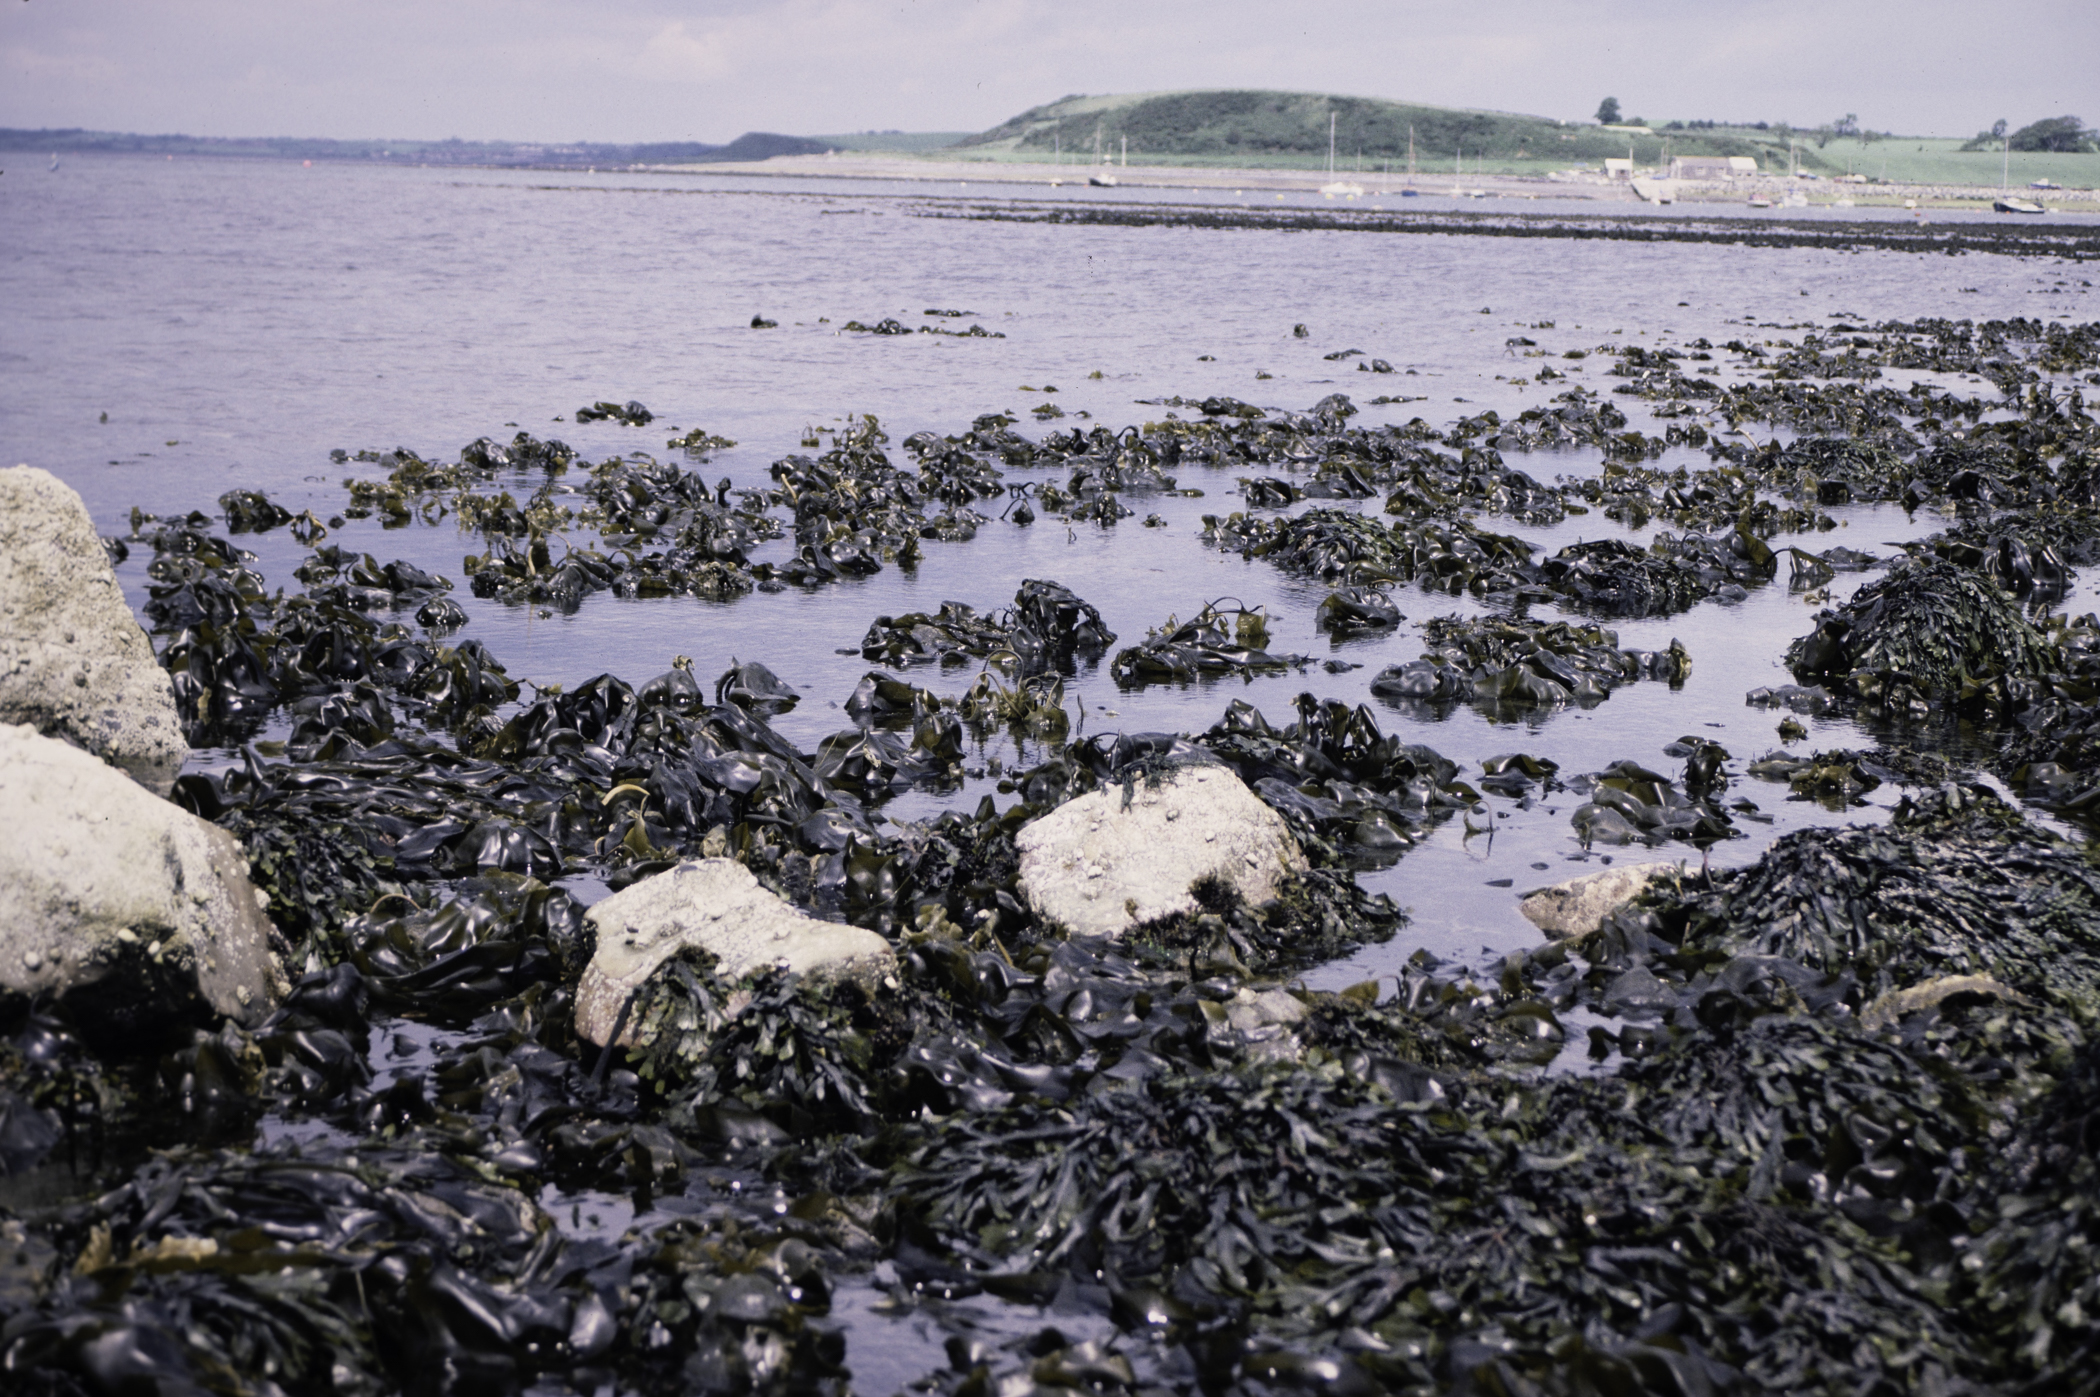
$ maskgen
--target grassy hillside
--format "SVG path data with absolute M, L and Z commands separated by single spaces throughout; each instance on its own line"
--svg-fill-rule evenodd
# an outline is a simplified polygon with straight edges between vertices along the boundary
M 1664 137 L 1530 116 L 1318 94 L 1249 90 L 1221 90 L 1065 98 L 1027 111 L 988 131 L 959 141 L 954 153 L 1038 159 L 1060 148 L 1067 160 L 1085 161 L 1099 151 L 1119 156 L 1126 138 L 1131 157 L 1145 162 L 1301 166 L 1325 163 L 1332 116 L 1338 169 L 1355 169 L 1360 155 L 1364 169 L 1405 168 L 1411 132 L 1420 169 L 1448 169 L 1462 152 L 1466 170 L 1558 167 L 1632 155 L 1645 164 L 1662 156 Z M 1668 138 L 1671 155 L 1754 155 L 1769 167 L 1771 151 L 1738 131 L 1674 133 Z M 1828 168 L 1813 149 L 1805 159 L 1810 168 Z

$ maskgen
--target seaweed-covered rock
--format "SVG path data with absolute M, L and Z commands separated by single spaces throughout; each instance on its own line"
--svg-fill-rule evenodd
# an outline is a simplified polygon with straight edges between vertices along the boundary
M 1450 617 L 1434 618 L 1424 626 L 1427 645 L 1422 659 L 1386 668 L 1371 682 L 1372 693 L 1390 701 L 1475 702 L 1492 710 L 1596 705 L 1623 682 L 1654 676 L 1681 685 L 1692 665 L 1688 651 L 1675 639 L 1664 652 L 1620 651 L 1616 632 L 1607 628 L 1509 617 Z
M 635 883 L 592 907 L 587 917 L 595 930 L 598 946 L 578 985 L 575 1011 L 577 1036 L 602 1045 L 622 1036 L 628 999 L 665 960 L 684 948 L 700 949 L 715 957 L 719 974 L 731 980 L 780 964 L 811 978 L 880 979 L 894 963 L 888 943 L 871 931 L 810 918 L 762 887 L 748 870 L 732 859 L 696 859 Z
M 1711 596 L 1734 601 L 1775 574 L 1776 558 L 1768 546 L 1749 532 L 1740 530 L 1725 537 L 1660 535 L 1646 551 L 1617 538 L 1571 544 L 1540 564 L 1539 573 L 1545 585 L 1586 611 L 1632 617 L 1673 614 Z
M 609 419 L 631 426 L 644 426 L 654 420 L 655 414 L 638 401 L 631 400 L 623 404 L 602 400 L 578 409 L 573 414 L 577 422 L 587 422 Z
M 1467 522 L 1428 518 L 1397 520 L 1389 529 L 1362 514 L 1333 508 L 1314 508 L 1292 518 L 1262 521 L 1237 513 L 1222 519 L 1206 514 L 1203 540 L 1248 558 L 1263 557 L 1283 570 L 1331 581 L 1365 586 L 1413 579 L 1428 590 L 1485 594 L 1517 590 L 1535 581 L 1530 565 L 1531 545 L 1512 536 L 1489 533 Z
M 1317 616 L 1318 627 L 1337 636 L 1387 629 L 1397 625 L 1404 617 L 1386 593 L 1370 587 L 1347 586 L 1332 592 L 1319 606 Z
M 1051 580 L 1025 579 L 1015 594 L 1015 612 L 1045 654 L 1099 654 L 1115 641 L 1117 635 L 1106 627 L 1098 610 L 1064 585 Z
M 1014 608 L 982 616 L 970 605 L 944 600 L 936 613 L 919 612 L 876 618 L 861 642 L 862 657 L 897 668 L 935 662 L 948 666 L 990 658 L 1005 668 L 1034 673 L 1067 660 L 1075 654 L 1097 654 L 1117 638 L 1102 622 L 1098 611 L 1060 583 L 1029 579 L 1016 591 Z
M 861 641 L 861 654 L 867 660 L 897 668 L 938 662 L 944 666 L 964 665 L 973 659 L 981 659 L 1012 644 L 1012 629 L 994 618 L 980 616 L 971 605 L 944 600 L 936 613 L 915 612 L 877 617 Z
M 110 761 L 157 794 L 167 794 L 188 751 L 171 684 L 124 599 L 104 547 L 78 494 L 45 470 L 20 466 L 0 471 L 0 723 L 27 723 Z
M 1272 902 L 1285 878 L 1306 868 L 1305 860 L 1281 818 L 1230 771 L 1218 765 L 1198 764 L 1171 768 L 1153 777 L 1128 777 L 1128 784 L 1096 791 L 1069 802 L 1027 826 L 1016 836 L 1022 891 L 1037 914 L 1077 934 L 1118 936 L 1142 923 L 1198 907 L 1192 885 L 1205 878 L 1221 879 L 1250 904 Z
M 66 1001 L 79 1022 L 113 1038 L 157 1031 L 175 1022 L 221 1015 L 252 1022 L 266 1014 L 286 988 L 270 944 L 272 929 L 247 878 L 245 854 L 230 835 L 147 793 L 109 766 L 63 743 L 42 737 L 30 726 L 0 725 L 0 806 L 9 812 L 10 834 L 0 845 L 0 999 L 49 995 Z
M 1122 687 L 1138 687 L 1150 682 L 1185 682 L 1206 675 L 1237 674 L 1246 679 L 1258 673 L 1275 673 L 1307 663 L 1307 656 L 1293 654 L 1279 655 L 1266 652 L 1266 619 L 1261 613 L 1207 603 L 1193 620 L 1183 624 L 1172 616 L 1164 625 L 1149 630 L 1144 642 L 1118 652 L 1111 665 L 1111 674 Z M 1225 629 L 1228 615 L 1234 618 L 1232 633 Z
M 1573 777 L 1568 786 L 1587 797 L 1570 818 L 1586 848 L 1593 843 L 1622 844 L 1676 839 L 1703 848 L 1719 840 L 1736 837 L 1732 820 L 1713 795 L 1727 782 L 1719 767 L 1728 755 L 1715 744 L 1704 744 L 1689 755 L 1682 791 L 1674 781 L 1631 760 L 1621 760 L 1600 772 Z
M 1816 631 L 1790 645 L 1785 664 L 1803 684 L 1819 684 L 1878 706 L 1923 708 L 1937 701 L 1992 708 L 2021 707 L 2030 681 L 2045 677 L 2052 667 L 2052 650 L 2044 636 L 2025 620 L 2017 602 L 1984 574 L 1945 560 L 1909 563 L 1862 589 L 1843 608 L 1820 615 Z
M 1952 785 L 1900 804 L 1888 827 L 1811 828 L 1784 836 L 1754 865 L 1713 875 L 1716 890 L 1650 895 L 1645 909 L 1621 909 L 1603 929 L 1606 940 L 1653 926 L 1690 957 L 1783 958 L 1822 975 L 1849 977 L 1858 1009 L 1887 994 L 1951 976 L 1986 976 L 2038 1002 L 2054 1005 L 2087 1023 L 2100 1022 L 2100 872 L 2070 844 L 2025 821 L 1987 789 Z
M 1370 709 L 1302 694 L 1295 700 L 1296 721 L 1278 730 L 1246 702 L 1238 699 L 1200 740 L 1205 748 L 1230 766 L 1282 815 L 1304 848 L 1325 865 L 1387 866 L 1415 841 L 1417 830 L 1480 804 L 1479 793 L 1456 779 L 1457 764 L 1430 748 L 1381 732 Z
M 1989 1229 L 1975 1239 L 1970 1264 L 1976 1269 L 1975 1306 L 2012 1354 L 2026 1392 L 2091 1392 L 2095 1362 L 2100 1356 L 2100 1264 L 2100 1161 L 2095 1158 L 2095 1140 L 2100 1134 L 2100 1045 L 2083 1044 L 2054 1091 L 2036 1106 L 2009 1147 L 1995 1151 L 1987 1196 L 1997 1204 Z

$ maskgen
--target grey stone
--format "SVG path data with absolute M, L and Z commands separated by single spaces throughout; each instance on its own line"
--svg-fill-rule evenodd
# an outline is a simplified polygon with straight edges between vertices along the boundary
M 685 947 L 701 948 L 716 957 L 718 975 L 733 980 L 776 964 L 818 980 L 850 978 L 878 982 L 894 970 L 894 955 L 887 941 L 872 931 L 808 917 L 763 887 L 744 865 L 725 857 L 689 861 L 636 883 L 594 905 L 587 914 L 596 934 L 596 950 L 578 985 L 575 1014 L 577 1034 L 591 1043 L 606 1044 L 628 999 L 664 961 Z M 622 1028 L 619 1041 L 631 1044 L 631 1035 Z
M 1656 878 L 1677 873 L 1680 865 L 1663 861 L 1617 866 L 1521 895 L 1520 909 L 1525 917 L 1552 938 L 1583 937 L 1595 932 L 1609 914 L 1644 890 Z
M 170 679 L 129 608 L 81 497 L 49 472 L 26 466 L 0 470 L 0 723 L 26 723 L 107 760 L 159 795 L 167 795 L 188 753 Z
M 1154 783 L 1140 778 L 1128 794 L 1119 785 L 1075 799 L 1024 827 L 1017 836 L 1022 890 L 1035 911 L 1072 933 L 1116 937 L 1144 922 L 1197 909 L 1191 885 L 1213 875 L 1234 887 L 1249 904 L 1273 902 L 1284 880 L 1307 867 L 1304 857 L 1281 818 L 1226 767 L 1206 764 L 1172 768 Z
M 0 843 L 0 998 L 49 994 L 63 999 L 103 1033 L 144 1032 L 206 1010 L 252 1024 L 268 1013 L 288 988 L 269 944 L 273 929 L 261 910 L 263 899 L 247 879 L 245 854 L 232 835 L 147 792 L 108 764 L 63 742 L 43 737 L 32 726 L 0 724 L 0 808 L 8 811 L 8 834 Z

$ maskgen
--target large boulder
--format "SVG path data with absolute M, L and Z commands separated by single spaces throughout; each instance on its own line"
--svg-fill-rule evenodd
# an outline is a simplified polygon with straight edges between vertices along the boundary
M 0 723 L 26 723 L 107 760 L 159 795 L 167 795 L 188 752 L 171 684 L 126 602 L 81 496 L 49 473 L 26 465 L 0 471 Z
M 632 1040 L 619 1021 L 629 999 L 665 961 L 682 949 L 697 948 L 715 956 L 717 974 L 731 980 L 777 965 L 814 980 L 854 979 L 877 983 L 895 969 L 890 945 L 873 931 L 811 918 L 760 885 L 748 869 L 730 858 L 695 859 L 638 882 L 594 905 L 586 915 L 596 934 L 596 949 L 579 982 L 574 1020 L 579 1037 L 603 1046 L 617 1034 L 624 1044 Z
M 270 946 L 272 927 L 261 910 L 262 898 L 248 881 L 246 855 L 232 835 L 151 794 L 103 761 L 24 725 L 0 725 L 0 808 L 8 813 L 8 833 L 0 842 L 0 1001 L 46 996 L 60 998 L 81 1028 L 108 1041 L 145 1040 L 168 1025 L 222 1015 L 252 1024 L 270 1011 L 288 988 Z
M 1071 801 L 1024 827 L 1017 836 L 1022 890 L 1036 913 L 1075 934 L 1117 937 L 1139 924 L 1199 906 L 1191 885 L 1212 876 L 1231 886 L 1250 905 L 1274 901 L 1284 880 L 1306 868 L 1304 857 L 1280 816 L 1225 766 L 1198 764 L 1175 767 L 1155 777 L 1141 777 L 1128 789 L 1115 785 Z

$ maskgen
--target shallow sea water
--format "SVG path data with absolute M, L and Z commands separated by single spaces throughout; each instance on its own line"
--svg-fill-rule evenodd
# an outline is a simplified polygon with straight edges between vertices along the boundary
M 379 470 L 327 454 L 404 445 L 441 460 L 479 436 L 559 436 L 592 460 L 644 449 L 695 426 L 740 442 L 699 468 L 751 487 L 811 429 L 874 413 L 897 444 L 917 430 L 957 433 L 986 411 L 1015 412 L 1020 433 L 1155 421 L 1171 410 L 1139 400 L 1224 394 L 1297 411 L 1344 391 L 1369 423 L 1517 412 L 1577 383 L 1609 393 L 1608 356 L 1561 360 L 1567 348 L 1774 337 L 1847 320 L 2093 316 L 2091 291 L 2077 267 L 2007 258 L 1426 235 L 1079 227 L 925 217 L 1007 197 L 1234 202 L 1224 194 L 378 168 L 107 157 L 10 172 L 0 188 L 0 460 L 45 466 L 81 491 L 103 533 L 126 532 L 129 511 L 209 510 L 226 489 L 260 488 L 294 511 L 339 512 L 345 478 Z M 1674 773 L 1661 747 L 1686 733 L 1720 740 L 1740 765 L 1776 747 L 1778 713 L 1744 706 L 1746 690 L 1787 682 L 1779 656 L 1815 613 L 1779 581 L 1740 601 L 1617 626 L 1623 646 L 1690 648 L 1689 681 L 1627 685 L 1598 707 L 1499 723 L 1466 706 L 1436 718 L 1377 703 L 1367 686 L 1382 666 L 1418 656 L 1421 621 L 1481 603 L 1402 588 L 1397 634 L 1333 643 L 1312 624 L 1327 589 L 1201 545 L 1201 515 L 1244 507 L 1231 471 L 1185 468 L 1178 482 L 1203 498 L 1130 499 L 1138 514 L 1113 528 L 993 521 L 969 544 L 928 543 L 916 569 L 723 603 L 593 597 L 565 616 L 452 594 L 514 678 L 570 685 L 607 670 L 637 684 L 688 654 L 705 683 L 736 659 L 764 661 L 805 696 L 776 726 L 806 748 L 849 723 L 839 707 L 868 666 L 856 646 L 873 618 L 962 600 L 984 611 L 1008 604 L 1023 578 L 1055 578 L 1096 605 L 1125 645 L 1219 597 L 1269 609 L 1272 651 L 1307 655 L 1303 671 L 1255 680 L 1121 690 L 1099 663 L 1066 681 L 1085 732 L 1207 729 L 1237 697 L 1282 721 L 1299 692 L 1372 704 L 1382 725 L 1460 762 L 1462 780 L 1502 751 L 1550 756 L 1566 778 L 1628 757 Z M 1538 941 L 1514 893 L 1597 866 L 1567 820 L 1578 800 L 1565 793 L 1527 809 L 1490 795 L 1487 834 L 1453 820 L 1367 883 L 1414 912 L 1398 937 L 1305 977 L 1317 988 L 1391 975 L 1418 948 L 1474 965 Z M 1711 852 L 1718 866 L 1750 862 L 1781 833 L 1815 822 L 1882 819 L 1899 790 L 1837 814 L 1740 775 L 1733 789 L 1769 816 Z M 842 1283 L 840 1309 L 870 1392 L 938 1352 Z M 330 540 L 463 580 L 461 556 L 479 549 L 447 523 L 390 530 L 355 520 Z M 1837 507 L 1838 531 L 1785 541 L 1881 552 L 1944 527 L 1933 512 Z M 995 339 L 843 335 L 846 320 L 985 326 Z M 286 585 L 303 551 L 284 531 L 240 538 L 273 586 Z M 644 430 L 563 420 L 599 398 L 644 401 L 659 418 Z M 1624 531 L 1596 514 L 1546 530 L 1481 519 L 1547 548 Z M 886 808 L 899 821 L 975 805 L 997 779 L 986 774 L 950 797 L 902 796 Z M 1508 454 L 1507 463 L 1542 479 L 1595 473 L 1597 452 Z M 1802 752 L 1877 741 L 1836 718 L 1811 720 Z M 975 669 L 908 674 L 945 695 L 967 689 Z M 1392 363 L 1390 377 L 1322 357 L 1351 347 Z M 1027 758 L 1002 737 L 972 753 L 972 765 Z M 1696 849 L 1612 851 L 1614 857 L 1700 859 Z M 118 573 L 142 601 L 145 549 Z M 1510 383 L 1551 361 L 1566 383 Z M 2100 603 L 2089 578 L 2066 604 L 2075 613 Z M 1555 357 L 1527 360 L 1505 342 L 1520 335 Z M 1039 425 L 1028 410 L 1047 400 L 1068 416 Z M 1637 400 L 1617 399 L 1637 427 L 1655 431 Z M 1832 602 L 1873 578 L 1840 576 Z M 927 320 L 927 308 L 970 310 L 971 318 Z M 1635 205 L 1580 208 L 1645 217 Z M 1377 393 L 1420 400 L 1371 407 Z

